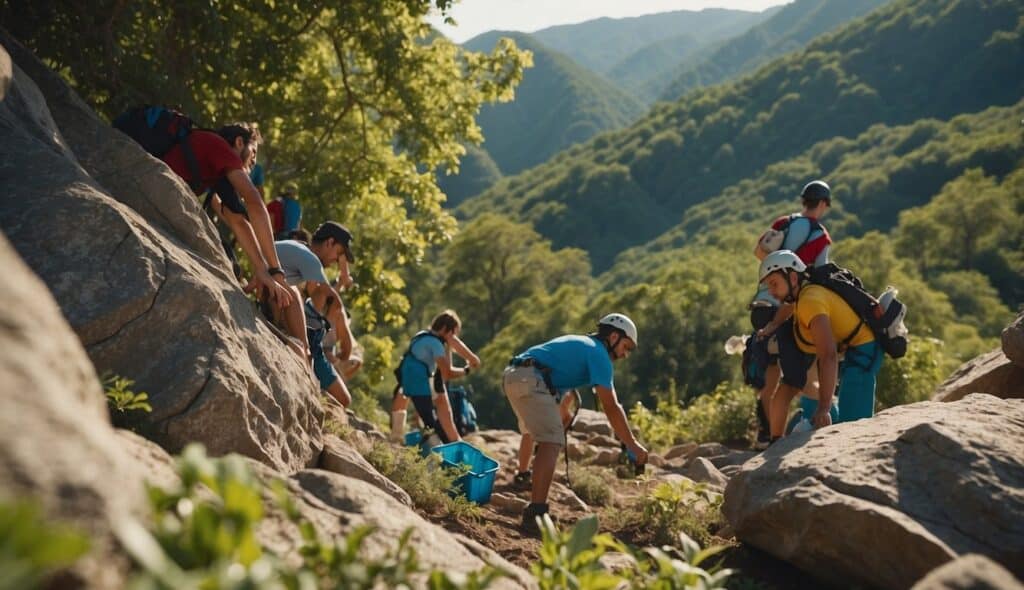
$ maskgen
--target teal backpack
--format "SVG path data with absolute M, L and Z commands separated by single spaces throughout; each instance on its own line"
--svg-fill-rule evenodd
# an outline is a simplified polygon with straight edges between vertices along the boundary
M 430 379 L 429 368 L 427 364 L 412 355 L 411 350 L 414 344 L 422 338 L 427 337 L 433 337 L 443 344 L 445 343 L 440 337 L 429 331 L 420 331 L 410 341 L 409 346 L 403 355 L 398 366 L 394 372 L 398 385 L 407 396 L 419 396 L 430 395 L 429 386 L 426 393 L 410 393 L 403 384 L 407 384 L 416 382 L 423 383 L 429 383 Z

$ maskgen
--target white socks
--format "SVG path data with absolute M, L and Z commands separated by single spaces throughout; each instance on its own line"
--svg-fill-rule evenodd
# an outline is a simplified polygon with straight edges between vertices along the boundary
M 402 410 L 400 411 L 393 411 L 391 414 L 391 440 L 399 443 L 404 442 L 404 437 L 407 414 L 407 410 Z

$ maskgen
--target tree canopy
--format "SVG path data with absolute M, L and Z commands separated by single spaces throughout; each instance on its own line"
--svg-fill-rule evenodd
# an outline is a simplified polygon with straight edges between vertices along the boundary
M 177 105 L 204 126 L 217 126 L 241 119 L 260 123 L 265 141 L 260 153 L 271 190 L 289 180 L 298 184 L 308 226 L 332 217 L 353 228 L 360 259 L 354 270 L 358 284 L 353 302 L 364 326 L 404 322 L 408 306 L 397 267 L 422 259 L 426 247 L 446 241 L 455 229 L 454 219 L 442 208 L 443 194 L 437 187 L 433 170 L 457 166 L 466 144 L 482 140 L 475 118 L 482 103 L 509 99 L 531 57 L 509 41 L 499 42 L 490 54 L 467 51 L 434 33 L 424 19 L 430 10 L 448 11 L 450 0 L 357 0 L 340 4 L 313 0 L 234 2 L 226 0 L 186 0 L 170 3 L 153 0 L 110 0 L 88 3 L 60 0 L 27 3 L 0 0 L 0 22 L 47 63 L 67 76 L 81 96 L 110 118 L 131 104 L 146 103 Z

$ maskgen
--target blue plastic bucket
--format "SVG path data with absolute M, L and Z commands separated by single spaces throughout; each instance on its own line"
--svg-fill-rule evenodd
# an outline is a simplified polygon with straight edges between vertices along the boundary
M 490 499 L 499 463 L 472 445 L 463 441 L 459 441 L 451 443 L 432 447 L 431 451 L 440 455 L 444 466 L 457 468 L 464 465 L 469 467 L 469 472 L 454 482 L 457 487 L 470 501 L 479 504 L 487 504 Z
M 419 445 L 422 441 L 422 433 L 418 430 L 414 430 L 405 434 L 404 438 L 404 442 L 405 446 L 414 446 Z

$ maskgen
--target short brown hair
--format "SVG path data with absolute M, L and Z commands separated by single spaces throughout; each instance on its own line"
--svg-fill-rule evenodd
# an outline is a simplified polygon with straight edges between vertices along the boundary
M 222 127 L 218 132 L 229 144 L 233 144 L 236 137 L 242 137 L 246 145 L 254 143 L 258 144 L 262 143 L 262 138 L 257 123 L 253 122 L 236 122 Z
M 446 329 L 453 332 L 461 326 L 461 321 L 457 313 L 454 310 L 448 309 L 439 314 L 432 320 L 431 329 L 436 332 Z

